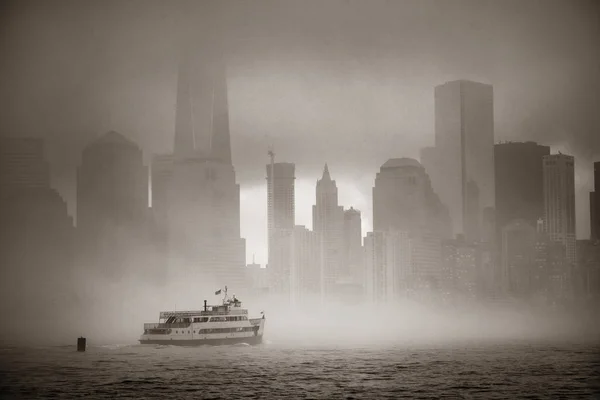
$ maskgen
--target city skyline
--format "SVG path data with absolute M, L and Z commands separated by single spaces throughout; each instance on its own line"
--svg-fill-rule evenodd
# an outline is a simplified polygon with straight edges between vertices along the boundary
M 153 154 L 171 153 L 175 122 L 176 80 L 182 49 L 193 43 L 200 52 L 206 43 L 199 38 L 222 36 L 228 63 L 230 119 L 232 153 L 243 200 L 242 231 L 249 249 L 266 245 L 266 231 L 256 226 L 267 217 L 264 209 L 264 166 L 268 161 L 265 150 L 273 144 L 279 160 L 297 164 L 297 222 L 310 227 L 314 183 L 326 162 L 336 171 L 341 204 L 353 205 L 363 213 L 365 233 L 372 222 L 369 197 L 374 173 L 386 159 L 405 156 L 418 159 L 419 149 L 434 144 L 433 86 L 455 79 L 470 79 L 494 85 L 495 141 L 532 140 L 576 157 L 577 237 L 588 237 L 589 191 L 593 190 L 590 164 L 600 158 L 599 125 L 592 95 L 600 90 L 597 70 L 592 68 L 600 53 L 593 39 L 597 36 L 596 9 L 583 2 L 579 9 L 568 2 L 535 3 L 523 8 L 517 0 L 481 7 L 472 1 L 463 1 L 454 6 L 425 1 L 359 3 L 329 2 L 311 8 L 255 1 L 252 6 L 224 1 L 202 8 L 190 2 L 178 10 L 149 0 L 140 11 L 131 3 L 112 3 L 102 8 L 58 1 L 55 8 L 33 1 L 15 2 L 2 13 L 12 22 L 4 25 L 8 40 L 0 44 L 7 55 L 0 66 L 1 100 L 11 106 L 0 110 L 0 130 L 3 134 L 46 137 L 49 161 L 52 165 L 52 183 L 68 202 L 70 215 L 75 216 L 75 169 L 83 146 L 112 129 L 135 141 L 144 151 L 147 165 Z M 98 35 L 71 20 L 65 9 L 82 16 Z M 117 17 L 129 11 L 138 16 L 130 22 Z M 248 14 L 262 17 L 251 21 L 244 17 Z M 356 35 L 358 25 L 366 35 Z M 314 27 L 307 34 L 302 26 Z
M 10 397 L 85 396 L 89 397 L 150 396 L 287 398 L 500 397 L 593 397 L 600 389 L 593 373 L 600 348 L 600 51 L 600 0 L 3 0 L 0 7 L 0 307 L 7 320 L 0 331 L 0 367 L 7 380 L 0 391 Z

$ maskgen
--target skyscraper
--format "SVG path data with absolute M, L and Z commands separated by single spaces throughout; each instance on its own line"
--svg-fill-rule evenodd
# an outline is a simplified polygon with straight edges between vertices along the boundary
M 267 175 L 268 209 L 268 270 L 270 291 L 277 294 L 289 295 L 291 290 L 290 283 L 292 249 L 293 231 L 295 224 L 295 165 L 291 163 L 274 163 L 266 166 Z
M 48 188 L 50 184 L 49 166 L 44 157 L 44 144 L 41 139 L 33 138 L 2 137 L 0 140 L 0 199 L 6 198 L 16 191 L 26 188 Z
M 536 229 L 527 220 L 521 219 L 515 219 L 502 228 L 502 281 L 506 292 L 514 296 L 524 298 L 533 293 L 533 277 L 536 272 L 535 255 Z
M 95 270 L 120 275 L 132 261 L 132 258 L 146 239 L 148 215 L 148 168 L 144 165 L 142 150 L 134 143 L 117 132 L 112 131 L 105 134 L 87 146 L 83 151 L 81 164 L 77 170 L 77 227 L 79 243 L 80 259 L 82 264 L 90 262 Z
M 44 156 L 44 141 L 36 138 L 18 138 L 2 137 L 0 141 L 0 305 L 0 311 L 6 315 L 11 315 L 13 332 L 25 335 L 31 334 L 30 316 L 36 315 L 35 321 L 43 325 L 56 323 L 56 318 L 51 322 L 43 318 L 52 310 L 72 306 L 70 294 L 73 287 L 70 286 L 73 263 L 73 246 L 74 232 L 73 219 L 67 212 L 67 204 L 56 190 L 50 187 L 50 168 Z
M 377 231 L 368 233 L 364 240 L 365 252 L 365 280 L 367 301 L 378 303 L 394 301 L 407 296 L 412 274 L 411 251 L 411 241 L 407 232 L 399 231 Z
M 219 287 L 227 284 L 233 287 L 243 287 L 245 278 L 245 240 L 240 237 L 240 191 L 231 157 L 226 78 L 224 65 L 219 57 L 209 57 L 201 62 L 190 59 L 183 63 L 179 71 L 178 79 L 174 151 L 169 172 L 169 156 L 154 160 L 158 175 L 153 181 L 159 183 L 152 206 L 157 208 L 157 216 L 166 214 L 166 235 L 168 239 L 169 267 L 171 275 L 177 282 L 187 285 L 183 292 L 196 291 L 200 284 L 207 287 Z
M 550 148 L 533 142 L 508 142 L 494 145 L 495 181 L 496 224 L 499 231 L 513 220 L 521 219 L 527 222 L 531 227 L 535 226 L 538 219 L 544 216 L 543 165 L 543 157 L 550 154 Z
M 325 296 L 335 295 L 335 286 L 339 279 L 348 275 L 347 271 L 343 270 L 343 243 L 344 237 L 343 233 L 344 221 L 343 207 L 338 205 L 338 192 L 336 182 L 331 177 L 326 163 L 323 172 L 322 178 L 317 181 L 316 190 L 316 203 L 313 207 L 313 228 L 318 237 L 320 245 L 321 257 L 322 291 Z
M 294 228 L 295 224 L 295 165 L 292 163 L 275 163 L 266 166 L 267 176 L 268 206 L 268 224 L 269 238 L 277 231 L 283 229 L 290 230 Z
M 483 233 L 482 228 L 483 211 L 487 208 L 495 208 L 494 159 L 493 91 L 491 85 L 464 80 L 457 80 L 440 85 L 435 88 L 435 152 L 435 157 L 429 153 L 427 158 L 434 158 L 435 162 L 428 160 L 437 170 L 430 173 L 433 180 L 433 186 L 444 204 L 448 207 L 453 226 L 453 233 L 465 233 L 467 240 L 480 240 Z
M 600 241 L 600 161 L 594 163 L 594 191 L 590 193 L 590 200 L 591 240 L 596 241 Z
M 351 282 L 362 285 L 364 282 L 363 257 L 362 236 L 362 231 L 361 212 L 352 207 L 344 212 L 344 224 L 343 231 L 344 237 L 343 260 L 343 268 L 348 274 Z
M 544 196 L 544 214 L 545 230 L 549 236 L 550 240 L 562 243 L 566 249 L 566 260 L 573 265 L 576 261 L 576 232 L 575 199 L 574 156 L 560 154 L 544 155 L 543 162 Z
M 399 159 L 391 159 L 384 163 L 377 174 L 373 191 L 373 225 L 374 231 L 382 231 L 395 230 L 416 233 L 429 232 L 444 237 L 450 236 L 450 223 L 447 210 L 434 192 L 427 174 L 419 162 L 409 158 L 401 158 Z
M 319 258 L 319 244 L 317 236 L 315 232 L 309 230 L 303 226 L 295 226 L 292 233 L 291 248 L 290 254 L 291 258 L 290 263 L 290 296 L 292 304 L 300 304 L 309 301 L 319 299 L 320 293 L 321 282 Z

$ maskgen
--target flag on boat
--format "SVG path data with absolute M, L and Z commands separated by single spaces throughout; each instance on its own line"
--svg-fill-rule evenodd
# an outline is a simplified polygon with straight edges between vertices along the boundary
M 221 293 L 221 289 L 220 289 L 216 291 L 215 294 L 216 295 L 222 294 Z

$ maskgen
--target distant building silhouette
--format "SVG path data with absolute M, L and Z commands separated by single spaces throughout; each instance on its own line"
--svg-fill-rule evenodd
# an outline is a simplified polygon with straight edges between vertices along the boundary
M 535 248 L 535 272 L 532 283 L 533 299 L 536 303 L 545 304 L 557 304 L 569 300 L 572 296 L 572 281 L 571 272 L 573 267 L 566 257 L 566 247 L 564 243 L 552 240 L 549 234 L 544 231 L 543 221 L 540 220 L 537 225 Z
M 364 272 L 363 263 L 362 230 L 361 212 L 352 207 L 344 211 L 344 223 L 343 232 L 344 236 L 343 255 L 343 259 L 342 263 L 343 267 L 347 272 L 351 282 L 360 285 L 364 290 L 364 280 L 365 276 Z
M 303 304 L 310 300 L 319 298 L 321 291 L 321 273 L 319 251 L 320 247 L 317 234 L 313 231 L 309 230 L 303 226 L 295 226 L 292 233 L 290 257 L 290 293 L 291 303 L 297 305 Z
M 409 158 L 402 158 L 398 159 L 391 159 L 384 163 L 377 174 L 373 191 L 373 231 L 382 231 L 395 230 L 411 232 L 425 232 L 434 233 L 442 237 L 448 237 L 450 233 L 450 222 L 447 211 L 433 190 L 429 177 L 419 162 Z
M 148 169 L 144 164 L 142 150 L 134 143 L 117 132 L 112 131 L 103 135 L 83 149 L 81 165 L 77 168 L 77 222 L 79 263 L 95 269 L 100 272 L 116 277 L 126 272 L 137 263 L 139 252 L 148 246 L 147 235 L 149 210 L 148 205 Z
M 544 217 L 543 165 L 543 157 L 550 154 L 550 146 L 543 146 L 533 142 L 508 142 L 494 145 L 496 213 L 496 223 L 499 230 L 503 228 L 510 222 L 517 219 L 521 219 L 534 228 L 537 220 Z
M 243 288 L 246 282 L 245 257 L 245 241 L 240 235 L 240 191 L 231 157 L 226 74 L 225 67 L 220 58 L 216 56 L 215 61 L 196 62 L 190 58 L 181 64 L 178 79 L 174 151 L 172 155 L 156 156 L 153 161 L 153 212 L 159 231 L 166 240 L 170 276 L 177 282 L 187 285 L 185 291 L 193 291 L 201 283 L 205 285 L 226 285 Z
M 389 302 L 408 297 L 412 272 L 411 257 L 411 241 L 408 233 L 401 231 L 377 231 L 368 233 L 364 240 L 365 267 L 366 273 L 366 298 L 368 302 L 381 303 Z
M 394 256 L 395 267 L 391 269 L 394 281 L 391 285 L 394 298 L 405 297 L 418 298 L 429 297 L 436 292 L 441 278 L 441 239 L 451 236 L 451 225 L 447 210 L 433 190 L 429 177 L 419 162 L 409 158 L 389 159 L 377 174 L 373 191 L 373 220 L 374 234 L 369 245 L 377 247 L 378 239 L 395 248 L 401 248 L 405 254 Z M 365 241 L 365 253 L 369 255 L 372 250 L 367 250 Z M 376 266 L 376 261 L 371 262 Z
M 158 256 L 166 269 L 168 257 L 168 244 L 169 240 L 168 231 L 169 226 L 168 209 L 168 197 L 169 185 L 172 179 L 174 158 L 172 154 L 161 154 L 152 156 L 151 167 L 151 204 L 152 226 L 154 239 L 154 243 Z
M 600 161 L 594 163 L 594 190 L 590 194 L 590 200 L 591 240 L 596 241 L 600 241 Z
M 578 258 L 577 267 L 577 280 L 576 291 L 582 297 L 589 300 L 591 304 L 596 304 L 600 297 L 600 241 L 586 240 L 577 240 L 577 254 Z
M 291 289 L 290 284 L 291 274 L 292 244 L 295 221 L 295 165 L 291 163 L 274 163 L 266 166 L 267 176 L 268 248 L 268 264 L 269 288 L 272 293 L 283 295 L 289 299 Z
M 246 266 L 249 277 L 249 283 L 252 290 L 255 294 L 260 294 L 268 292 L 268 283 L 267 268 L 263 268 L 260 264 L 254 263 L 248 264 Z
M 44 159 L 44 143 L 41 139 L 33 138 L 1 137 L 0 140 L 0 199 L 4 199 L 12 194 L 25 188 L 46 188 L 50 187 L 50 175 L 48 162 Z
M 457 235 L 456 239 L 445 240 L 442 244 L 442 276 L 440 288 L 446 301 L 470 301 L 474 299 L 494 301 L 499 297 L 499 293 L 491 284 L 493 273 L 492 251 L 487 244 L 467 241 L 463 235 Z
M 548 234 L 551 240 L 563 243 L 566 248 L 566 254 L 567 260 L 574 265 L 576 261 L 576 226 L 575 203 L 575 188 L 574 157 L 562 154 L 553 154 L 543 157 L 544 197 L 545 203 L 544 222 L 545 230 Z
M 313 207 L 313 227 L 314 231 L 317 235 L 320 246 L 321 256 L 321 274 L 322 278 L 321 287 L 324 296 L 328 297 L 335 296 L 336 286 L 339 280 L 349 275 L 349 271 L 342 265 L 343 259 L 344 229 L 344 216 L 343 207 L 338 204 L 338 190 L 335 180 L 332 181 L 327 164 L 325 164 L 322 177 L 317 181 L 316 190 L 316 203 Z
M 536 273 L 535 254 L 536 228 L 527 221 L 522 219 L 516 219 L 505 225 L 502 229 L 502 268 L 505 288 L 508 294 L 521 298 L 526 298 L 532 294 L 534 274 Z
M 73 263 L 74 226 L 72 217 L 68 215 L 66 203 L 56 190 L 52 189 L 49 182 L 50 172 L 48 164 L 44 156 L 44 141 L 36 138 L 21 138 L 1 137 L 0 142 L 0 267 L 0 302 L 10 307 L 12 324 L 16 327 L 22 324 L 28 326 L 26 321 L 21 321 L 22 317 L 29 318 L 49 310 L 44 307 L 53 304 L 59 308 L 68 304 Z
M 431 177 L 435 190 L 448 208 L 452 221 L 454 234 L 464 233 L 467 240 L 482 240 L 483 211 L 487 208 L 495 209 L 494 160 L 493 90 L 491 85 L 463 80 L 457 80 L 440 85 L 435 88 L 435 149 L 428 148 L 422 153 L 427 170 Z

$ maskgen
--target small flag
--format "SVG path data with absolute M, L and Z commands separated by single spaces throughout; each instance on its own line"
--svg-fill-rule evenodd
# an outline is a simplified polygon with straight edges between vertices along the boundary
M 216 291 L 215 294 L 215 295 L 219 295 L 221 293 L 221 289 L 220 289 Z

